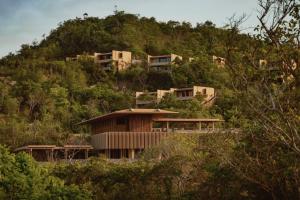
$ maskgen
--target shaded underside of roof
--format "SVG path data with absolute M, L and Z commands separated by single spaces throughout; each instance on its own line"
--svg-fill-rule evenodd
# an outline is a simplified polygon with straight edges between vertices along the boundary
M 153 121 L 158 122 L 224 122 L 224 120 L 216 119 L 204 119 L 196 118 L 192 119 L 180 118 L 159 118 L 157 119 L 153 119 Z
M 78 150 L 83 149 L 92 149 L 94 148 L 90 145 L 66 145 L 62 146 L 50 145 L 27 145 L 18 148 L 14 150 L 15 152 L 19 151 L 30 150 L 61 150 L 70 149 L 68 150 L 74 149 Z
M 122 110 L 116 111 L 111 113 L 86 120 L 79 123 L 76 125 L 80 125 L 90 123 L 101 120 L 105 120 L 108 119 L 122 116 L 138 114 L 143 115 L 159 115 L 164 114 L 162 115 L 169 114 L 176 114 L 179 112 L 167 111 L 169 110 L 155 109 L 124 109 L 126 110 Z

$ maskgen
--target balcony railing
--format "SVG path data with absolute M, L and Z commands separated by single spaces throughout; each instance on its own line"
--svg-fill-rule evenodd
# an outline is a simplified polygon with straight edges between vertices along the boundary
M 169 129 L 167 130 L 163 128 L 153 128 L 153 132 L 107 132 L 96 134 L 91 137 L 91 142 L 92 146 L 96 149 L 102 150 L 107 149 L 143 149 L 151 147 L 157 145 L 165 138 L 169 135 L 173 133 L 211 133 L 221 131 L 221 129 L 204 128 L 200 130 L 174 129 Z
M 149 62 L 148 65 L 151 66 L 160 66 L 171 65 L 171 62 L 167 61 L 163 61 L 165 62 Z
M 141 149 L 148 148 L 155 145 L 159 144 L 160 141 L 168 135 L 168 133 L 164 132 L 107 132 L 103 133 L 100 133 L 92 136 L 91 141 L 92 146 L 96 149 Z

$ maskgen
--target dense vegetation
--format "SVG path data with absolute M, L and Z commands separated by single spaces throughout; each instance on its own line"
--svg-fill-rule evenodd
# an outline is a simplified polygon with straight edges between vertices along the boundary
M 299 0 L 260 0 L 259 4 L 262 10 L 259 18 L 261 25 L 256 28 L 257 35 L 253 36 L 241 34 L 237 26 L 243 19 L 231 19 L 227 27 L 221 29 L 208 22 L 193 27 L 187 22 L 158 22 L 153 18 L 147 18 L 120 12 L 102 19 L 90 17 L 82 19 L 69 20 L 61 24 L 39 43 L 24 45 L 16 55 L 10 54 L 0 60 L 0 134 L 1 144 L 8 146 L 0 148 L 0 198 L 7 199 L 166 199 L 299 199 L 300 157 L 300 113 L 299 70 L 300 60 L 299 41 L 300 29 Z M 156 107 L 178 110 L 185 116 L 211 116 L 225 118 L 227 128 L 239 128 L 239 133 L 208 135 L 193 138 L 180 135 L 171 137 L 159 146 L 144 153 L 143 158 L 137 162 L 129 163 L 113 163 L 97 158 L 92 159 L 85 163 L 78 163 L 50 165 L 38 165 L 25 154 L 13 155 L 6 150 L 30 143 L 66 143 L 74 133 L 89 133 L 84 128 L 75 126 L 76 122 L 97 115 L 115 110 L 134 106 L 134 91 L 139 90 L 154 90 L 160 88 L 185 87 L 194 85 L 204 85 L 216 87 L 218 96 L 216 104 L 210 108 L 203 107 L 197 99 L 184 103 L 178 101 L 169 95 Z M 146 54 L 154 54 L 175 53 L 186 58 L 193 57 L 194 61 L 190 63 L 185 60 L 174 65 L 171 73 L 150 71 L 142 64 L 116 74 L 103 72 L 98 66 L 88 62 L 64 62 L 65 57 L 83 53 L 104 52 L 113 49 L 132 51 L 138 60 L 145 58 Z M 223 69 L 212 64 L 212 54 L 227 58 L 227 66 Z M 263 67 L 259 66 L 258 59 L 266 59 L 269 63 Z M 155 159 L 159 152 L 165 159 L 161 161 Z
M 13 148 L 30 143 L 65 143 L 72 133 L 80 133 L 87 132 L 73 125 L 90 117 L 120 109 L 134 107 L 134 101 L 135 91 L 163 89 L 173 87 L 187 87 L 195 85 L 203 85 L 215 87 L 218 91 L 219 101 L 216 106 L 210 110 L 203 108 L 198 101 L 192 101 L 187 104 L 183 104 L 171 98 L 167 98 L 159 105 L 153 106 L 179 110 L 186 115 L 215 116 L 223 115 L 229 121 L 232 117 L 231 112 L 234 100 L 233 91 L 229 89 L 230 77 L 227 71 L 216 67 L 212 62 L 212 54 L 224 55 L 225 42 L 223 38 L 228 35 L 230 31 L 217 28 L 209 22 L 192 27 L 189 23 L 181 23 L 175 22 L 159 23 L 154 20 L 122 12 L 116 12 L 115 14 L 104 19 L 91 18 L 69 20 L 63 23 L 48 36 L 38 44 L 24 45 L 18 54 L 5 56 L 0 62 L 1 76 L 0 89 L 1 141 Z M 125 50 L 131 51 L 136 58 L 145 59 L 146 54 L 154 54 L 175 53 L 183 56 L 196 58 L 191 64 L 184 60 L 173 67 L 172 73 L 149 71 L 144 64 L 133 66 L 129 69 L 116 74 L 102 71 L 98 66 L 89 61 L 73 62 L 65 62 L 65 57 L 78 54 L 111 51 L 112 49 Z M 242 44 L 253 39 L 245 35 L 240 35 Z

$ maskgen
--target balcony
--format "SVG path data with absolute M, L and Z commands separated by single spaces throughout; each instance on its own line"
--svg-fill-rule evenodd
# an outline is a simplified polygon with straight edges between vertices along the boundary
M 141 149 L 148 148 L 155 145 L 159 144 L 160 141 L 167 136 L 168 132 L 103 132 L 105 133 L 100 133 L 92 136 L 91 138 L 91 142 L 92 146 L 96 149 L 102 150 L 107 149 Z
M 151 66 L 161 66 L 170 65 L 172 64 L 171 59 L 171 57 L 153 57 L 151 58 L 150 59 L 148 65 Z

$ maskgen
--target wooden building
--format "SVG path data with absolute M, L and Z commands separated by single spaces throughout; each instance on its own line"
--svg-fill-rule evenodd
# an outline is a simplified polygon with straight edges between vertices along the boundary
M 26 146 L 20 147 L 16 149 L 15 148 L 15 153 L 21 152 L 25 152 L 32 156 L 36 161 L 43 162 L 48 162 L 65 160 L 66 161 L 87 159 L 89 156 L 89 152 L 94 148 L 90 145 L 66 145 L 62 146 L 50 145 L 28 145 Z
M 224 120 L 214 119 L 191 119 L 169 118 L 169 115 L 174 115 L 176 112 L 158 109 L 126 109 L 90 119 L 79 123 L 79 125 L 87 124 L 91 124 L 91 131 L 92 135 L 91 140 L 91 145 L 97 150 L 108 158 L 118 159 L 119 158 L 135 158 L 135 154 L 142 151 L 147 148 L 159 144 L 162 139 L 175 132 L 187 133 L 198 132 L 214 132 L 216 129 L 215 123 L 221 122 Z

